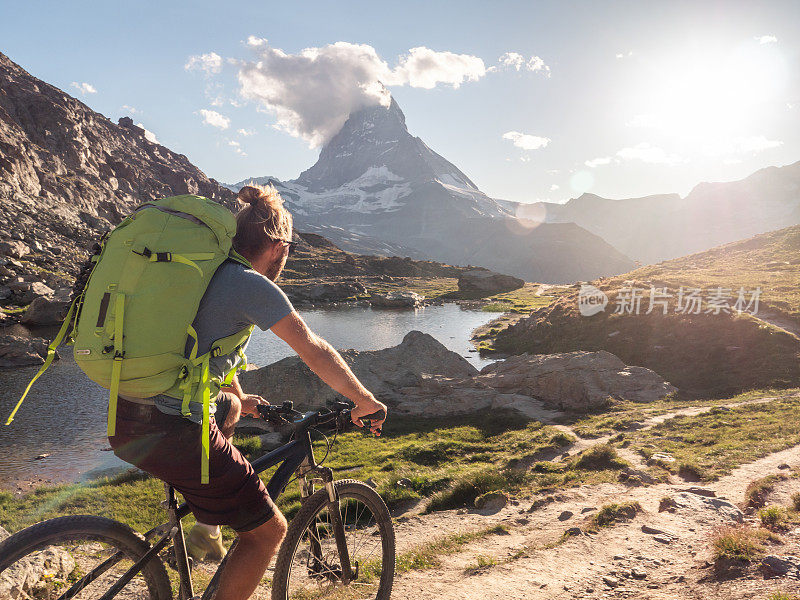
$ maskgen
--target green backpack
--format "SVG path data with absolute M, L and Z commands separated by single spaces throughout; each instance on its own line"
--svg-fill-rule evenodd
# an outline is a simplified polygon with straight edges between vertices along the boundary
M 9 425 L 35 380 L 51 365 L 57 347 L 63 342 L 72 324 L 67 344 L 73 344 L 76 363 L 93 381 L 110 390 L 108 417 L 108 436 L 114 436 L 118 394 L 141 398 L 162 394 L 182 400 L 183 415 L 189 415 L 191 402 L 203 404 L 201 482 L 208 483 L 210 401 L 223 385 L 230 385 L 236 371 L 247 366 L 242 349 L 253 330 L 251 326 L 231 336 L 215 341 L 210 351 L 198 356 L 197 335 L 192 325 L 201 299 L 215 271 L 228 257 L 250 267 L 250 263 L 231 248 L 237 222 L 231 212 L 221 205 L 201 196 L 181 195 L 143 204 L 103 238 L 87 283 L 82 292 L 75 296 L 59 332 L 49 347 L 45 363 L 33 378 L 8 420 Z M 209 375 L 209 357 L 238 352 L 242 361 L 222 379 Z

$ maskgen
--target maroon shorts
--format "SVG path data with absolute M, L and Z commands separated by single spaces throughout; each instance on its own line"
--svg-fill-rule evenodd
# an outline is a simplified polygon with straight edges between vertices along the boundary
M 108 438 L 116 456 L 168 483 L 181 493 L 198 521 L 210 525 L 228 525 L 238 532 L 251 530 L 268 521 L 275 513 L 276 509 L 263 483 L 254 471 L 251 465 L 220 431 L 213 417 L 210 422 L 210 443 L 209 484 L 201 484 L 201 425 L 179 416 L 167 415 L 154 406 L 135 403 L 118 398 L 115 436 Z M 222 392 L 218 398 L 222 405 L 226 405 L 226 393 Z

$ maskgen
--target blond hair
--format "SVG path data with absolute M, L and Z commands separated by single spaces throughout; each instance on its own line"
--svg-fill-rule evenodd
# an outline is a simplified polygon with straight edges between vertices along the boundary
M 271 183 L 265 186 L 251 183 L 239 189 L 237 199 L 245 205 L 239 211 L 236 217 L 237 223 L 237 231 L 233 239 L 233 246 L 236 251 L 248 258 L 254 258 L 261 255 L 272 241 L 281 240 L 290 241 L 292 236 L 292 215 L 283 205 L 283 200 L 277 190 Z

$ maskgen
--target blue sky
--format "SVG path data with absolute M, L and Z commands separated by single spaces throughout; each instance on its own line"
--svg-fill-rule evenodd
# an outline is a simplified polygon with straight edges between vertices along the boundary
M 353 2 L 34 2 L 5 3 L 0 10 L 0 50 L 34 75 L 67 91 L 108 117 L 132 116 L 169 148 L 185 154 L 211 177 L 230 182 L 264 174 L 290 180 L 315 161 L 319 150 L 308 145 L 321 140 L 351 98 L 342 96 L 341 84 L 352 72 L 354 47 L 373 52 L 373 65 L 405 113 L 410 131 L 463 170 L 487 195 L 519 201 L 564 201 L 586 190 L 612 199 L 670 192 L 685 194 L 698 182 L 739 179 L 764 166 L 790 164 L 800 158 L 800 2 L 783 2 Z M 290 92 L 275 99 L 275 81 L 302 77 L 309 68 L 309 94 L 292 81 Z M 334 66 L 328 79 L 320 65 L 297 55 L 305 48 L 314 48 Z M 251 74 L 269 76 L 271 84 L 251 77 L 244 97 L 240 75 L 249 66 Z M 337 102 L 330 102 L 326 85 L 339 85 Z M 269 53 L 273 67 L 256 66 Z

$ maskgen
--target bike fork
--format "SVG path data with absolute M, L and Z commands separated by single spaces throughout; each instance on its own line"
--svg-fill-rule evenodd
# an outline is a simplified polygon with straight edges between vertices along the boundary
M 325 486 L 329 499 L 328 505 L 338 552 L 341 563 L 342 577 L 342 583 L 346 585 L 353 579 L 353 576 L 347 543 L 346 534 L 341 514 L 340 507 L 339 498 L 335 488 L 332 476 L 332 472 L 328 469 L 324 476 Z

